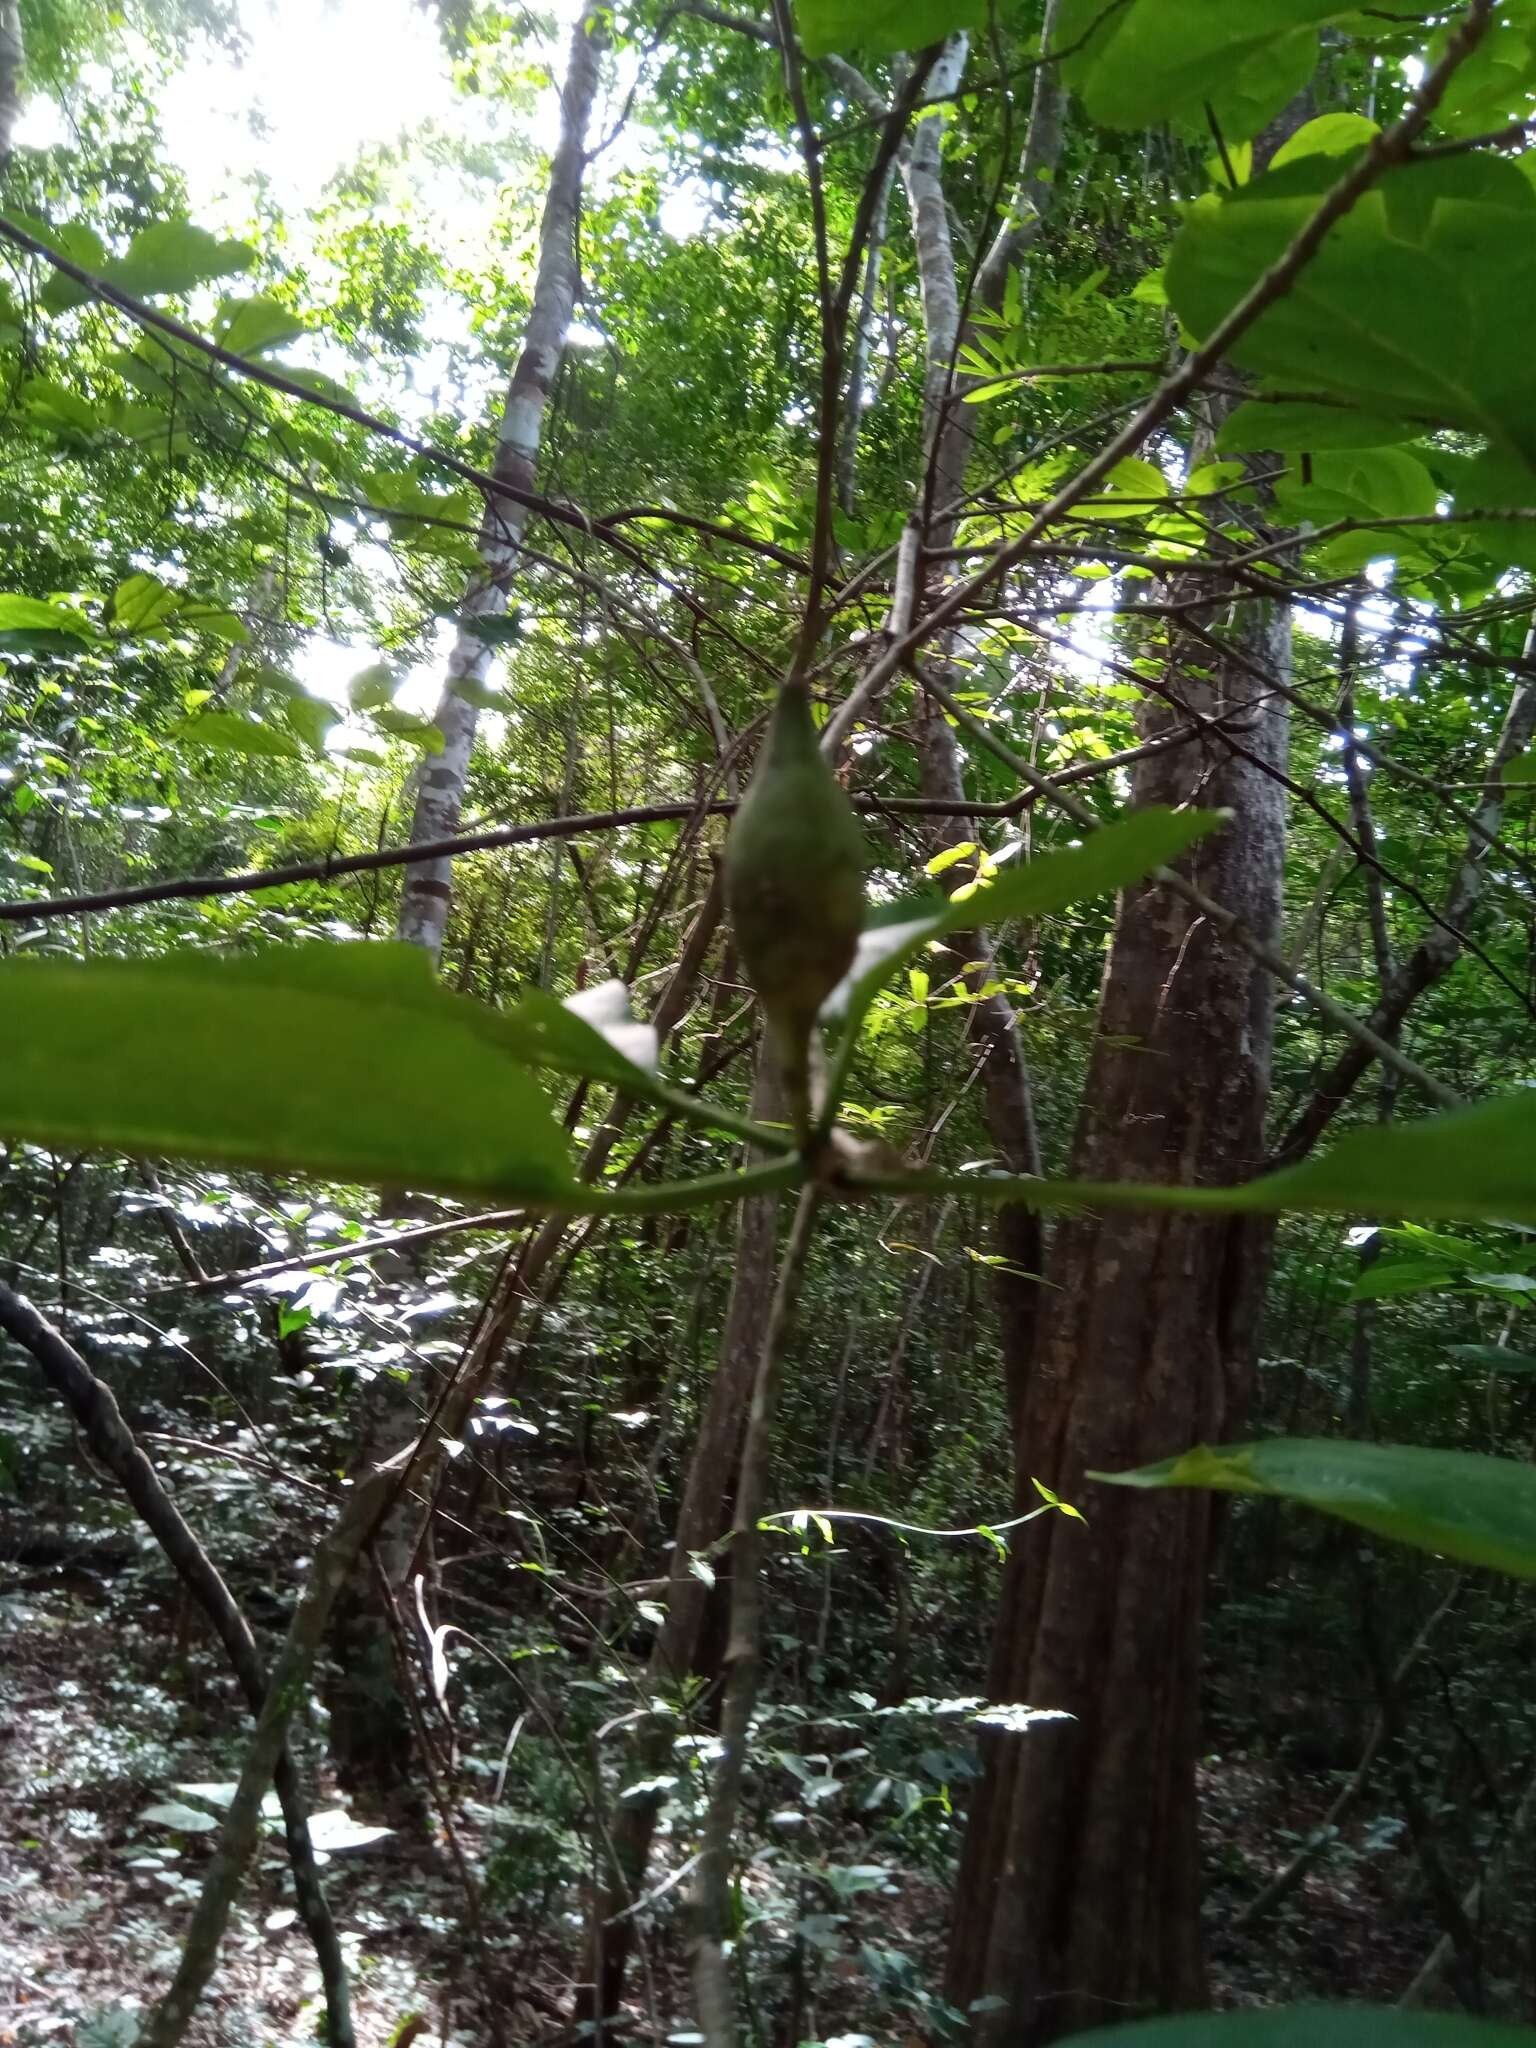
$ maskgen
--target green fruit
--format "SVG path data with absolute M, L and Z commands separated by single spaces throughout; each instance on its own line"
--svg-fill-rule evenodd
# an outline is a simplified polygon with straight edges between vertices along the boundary
M 808 1067 L 810 1041 L 822 1003 L 849 970 L 864 921 L 865 840 L 849 800 L 818 745 L 808 693 L 798 688 L 781 691 L 752 783 L 738 811 L 725 849 L 724 868 L 727 902 L 742 964 L 762 1003 L 798 1126 L 806 1128 L 810 1119 Z

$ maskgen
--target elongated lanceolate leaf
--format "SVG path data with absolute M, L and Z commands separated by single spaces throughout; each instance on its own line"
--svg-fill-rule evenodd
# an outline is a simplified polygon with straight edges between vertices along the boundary
M 879 988 L 904 963 L 933 940 L 948 933 L 1056 912 L 1076 902 L 1116 892 L 1176 859 L 1197 840 L 1222 827 L 1223 815 L 1208 811 L 1175 811 L 1152 807 L 1125 816 L 1088 837 L 1081 845 L 1004 869 L 997 878 L 960 901 L 930 897 L 894 909 L 865 932 L 850 976 L 830 997 L 823 1014 L 836 1019 L 848 1014 L 856 1024 Z
M 1447 1354 L 1463 1364 L 1512 1377 L 1536 1377 L 1536 1355 L 1488 1343 L 1463 1343 L 1447 1346 Z
M 1536 1577 L 1536 1466 L 1466 1453 L 1357 1442 L 1282 1438 L 1244 1445 L 1196 1448 L 1180 1456 L 1123 1474 L 1093 1473 L 1094 1479 L 1141 1488 L 1196 1487 L 1290 1499 L 1413 1547 L 1526 1578 Z
M 1356 1129 L 1326 1153 L 1243 1187 L 1239 1206 L 1260 1211 L 1296 1210 L 1536 1222 L 1536 1088 L 1457 1111 L 1403 1124 Z
M 21 958 L 0 963 L 0 1135 L 68 1148 L 98 1147 L 319 1174 L 339 1179 L 540 1200 L 558 1196 L 572 1185 L 567 1149 L 542 1090 L 521 1061 L 517 1033 L 496 1012 L 439 988 L 424 954 L 411 946 L 307 945 L 232 959 L 183 955 L 154 961 L 73 963 Z
M 1471 2019 L 1459 2014 L 1424 2013 L 1393 2008 L 1296 2006 L 1254 2011 L 1195 2015 L 1153 2020 L 1077 2035 L 1078 2048 L 1182 2048 L 1536 2048 L 1536 2032 L 1519 2026 Z

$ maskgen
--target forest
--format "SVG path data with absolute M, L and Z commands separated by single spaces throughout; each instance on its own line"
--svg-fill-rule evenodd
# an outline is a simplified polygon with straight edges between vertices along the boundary
M 1536 0 L 0 0 L 0 2048 L 1047 2048 L 1536 2048 L 1536 155 Z

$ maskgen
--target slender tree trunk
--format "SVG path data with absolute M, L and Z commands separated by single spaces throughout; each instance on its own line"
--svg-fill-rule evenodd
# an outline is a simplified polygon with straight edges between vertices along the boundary
M 973 439 L 973 409 L 965 405 L 952 368 L 962 334 L 962 300 L 942 183 L 942 120 L 932 116 L 918 125 L 901 165 L 917 253 L 924 318 L 928 517 L 922 522 L 925 545 L 942 550 L 953 542 Z M 1031 1088 L 1013 1007 L 1003 993 L 981 994 L 991 979 L 993 949 L 986 933 L 978 929 L 951 936 L 950 956 L 968 964 L 964 979 L 977 1000 L 970 1016 L 971 1034 L 981 1050 L 984 1114 L 990 1138 L 1005 1171 L 1038 1175 L 1041 1165 Z M 1055 66 L 1041 66 L 1012 206 L 977 276 L 977 293 L 989 303 L 1001 304 L 1008 273 L 1033 244 L 1041 226 L 1062 144 L 1061 93 Z M 1038 1212 L 1005 1207 L 993 1222 L 993 1245 L 1004 1264 L 997 1268 L 995 1286 L 1010 1414 L 1017 1440 L 1023 1391 L 1034 1339 L 1043 1233 Z M 922 795 L 954 804 L 965 799 L 964 762 L 955 731 L 936 703 L 922 700 L 916 734 Z M 966 37 L 955 37 L 936 68 L 930 92 L 954 91 L 962 78 L 967 55 Z M 971 836 L 959 817 L 934 828 L 935 849 L 951 848 Z M 1048 44 L 1056 3 L 1049 0 L 1043 38 Z M 963 869 L 946 871 L 951 886 L 962 879 Z
M 691 1455 L 672 1548 L 666 1613 L 649 1658 L 644 1695 L 677 1699 L 690 1677 L 710 1682 L 719 1676 L 719 1655 L 703 1656 L 710 1602 L 720 1600 L 725 1581 L 713 1587 L 694 1568 L 693 1559 L 711 1550 L 732 1526 L 738 1455 L 774 1292 L 779 1203 L 776 1197 L 760 1197 L 742 1203 L 732 1283 L 716 1368 Z M 612 1861 L 605 1886 L 595 1899 L 588 1931 L 588 1956 L 578 2018 L 596 2019 L 616 2014 L 638 1926 L 626 1910 L 641 1893 L 663 1795 L 648 1792 L 622 1798 L 609 1827 Z M 667 1770 L 679 1724 L 669 1715 L 649 1720 L 636 1739 L 625 1775 L 630 1782 L 649 1783 Z M 766 1048 L 760 1055 L 752 1102 L 753 1116 L 770 1119 L 784 1114 L 773 1055 Z
M 18 0 L 0 0 L 0 170 L 6 165 L 14 147 L 14 133 L 22 108 L 21 77 L 24 61 L 24 45 Z
M 1536 656 L 1536 629 L 1533 625 L 1523 648 L 1522 672 L 1515 683 L 1501 730 L 1489 760 L 1465 847 L 1445 900 L 1442 923 L 1430 928 L 1392 974 L 1368 1020 L 1373 1031 L 1395 1043 L 1414 1004 L 1447 975 L 1462 953 L 1461 936 L 1477 912 L 1486 868 L 1502 819 L 1506 795 L 1502 774 L 1507 764 L 1529 747 L 1536 736 L 1536 681 L 1528 671 Z M 1292 1164 L 1311 1151 L 1372 1061 L 1369 1049 L 1353 1039 L 1345 1045 L 1273 1155 L 1275 1165 Z
M 987 1737 L 958 1891 L 949 1991 L 962 2008 L 986 1996 L 1003 2002 L 976 2022 L 979 2042 L 1026 2048 L 1087 2026 L 1204 2002 L 1195 1790 L 1201 1631 L 1208 1544 L 1209 1495 L 1084 1492 L 1088 1469 L 1124 1469 L 1223 1435 L 1226 1416 L 1242 1406 L 1265 1267 L 1263 1229 L 1176 1215 L 1109 1214 L 1062 1221 L 1053 1235 L 1032 1370 L 1018 1410 L 1022 1500 L 1036 1476 L 1086 1512 L 1088 1525 L 1053 1516 L 1019 1541 L 1008 1564 L 990 1682 L 995 1699 L 1069 1711 L 1073 1721 Z M 1070 1172 L 1088 1177 L 1210 1184 L 1244 1179 L 1260 1162 L 1271 1043 L 1272 989 L 1262 970 L 1179 899 L 1151 884 L 1127 892 L 1119 911 Z M 1136 764 L 1134 802 L 1230 807 L 1233 822 L 1188 857 L 1189 872 L 1262 937 L 1278 933 L 1284 858 L 1284 791 L 1256 762 L 1224 754 L 1217 741 L 1208 757 L 1180 749 Z M 1186 712 L 1242 711 L 1245 748 L 1272 766 L 1284 765 L 1285 711 L 1233 667 L 1215 674 L 1174 648 L 1168 669 L 1181 709 L 1149 699 L 1141 715 L 1147 737 Z M 1254 620 L 1250 645 L 1272 671 L 1288 671 L 1288 618 L 1277 612 Z
M 851 516 L 854 510 L 858 447 L 865 400 L 872 330 L 877 309 L 888 222 L 888 202 L 896 165 L 887 166 L 871 224 L 858 306 L 851 341 L 843 412 L 839 428 L 836 474 L 837 499 L 844 512 Z
M 545 415 L 579 290 L 577 245 L 587 134 L 597 89 L 607 10 L 600 0 L 587 0 L 572 32 L 567 75 L 562 93 L 560 127 L 541 227 L 536 283 L 522 350 L 508 389 L 492 470 L 498 481 L 522 490 L 533 489 Z M 481 566 L 470 582 L 435 719 L 445 738 L 443 751 L 422 766 L 411 833 L 412 842 L 451 836 L 459 829 L 478 714 L 478 699 L 496 650 L 475 628 L 475 622 L 504 614 L 520 554 L 528 513 L 510 500 L 488 503 L 479 539 Z M 451 861 L 445 858 L 408 869 L 398 919 L 398 936 L 440 958 L 451 899 Z

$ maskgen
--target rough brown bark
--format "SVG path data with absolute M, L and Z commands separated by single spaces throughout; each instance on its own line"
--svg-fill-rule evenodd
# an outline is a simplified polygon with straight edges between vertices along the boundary
M 958 1891 L 949 1991 L 962 2008 L 985 1996 L 1002 2003 L 976 2019 L 977 2041 L 1025 2048 L 1090 2025 L 1204 2002 L 1194 1770 L 1209 1503 L 1199 1492 L 1147 1496 L 1085 1486 L 1088 1469 L 1124 1469 L 1222 1435 L 1225 1416 L 1241 1404 L 1264 1268 L 1262 1227 L 1177 1216 L 1120 1214 L 1064 1220 L 1053 1234 L 1032 1369 L 1018 1408 L 1022 1506 L 1036 1476 L 1086 1511 L 1087 1525 L 1052 1516 L 1019 1540 L 1008 1565 L 990 1680 L 993 1698 L 1070 1711 L 1075 1720 L 987 1738 Z M 1084 1176 L 1208 1184 L 1243 1179 L 1260 1161 L 1271 1039 L 1271 987 L 1262 969 L 1176 897 L 1152 884 L 1127 892 L 1119 912 L 1070 1172 Z M 1284 792 L 1252 761 L 1224 755 L 1217 741 L 1207 757 L 1180 749 L 1136 764 L 1134 802 L 1231 807 L 1234 822 L 1188 857 L 1190 874 L 1266 939 L 1278 930 L 1284 851 Z M 1168 678 L 1184 709 L 1149 701 L 1141 717 L 1148 733 L 1188 711 L 1228 713 L 1255 693 L 1241 673 L 1205 674 L 1174 649 Z M 1243 745 L 1274 766 L 1286 756 L 1284 708 L 1252 701 Z M 1255 624 L 1265 661 L 1285 673 L 1288 627 L 1282 615 Z

